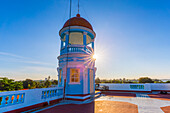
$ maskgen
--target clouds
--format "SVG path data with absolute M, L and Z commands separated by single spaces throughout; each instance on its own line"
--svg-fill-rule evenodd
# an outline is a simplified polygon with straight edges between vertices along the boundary
M 15 54 L 4 52 L 0 52 L 0 56 L 1 55 L 9 57 L 19 58 L 23 59 L 24 58 L 25 59 L 27 57 L 20 56 Z
M 8 60 L 9 59 L 13 59 L 10 61 L 23 63 L 29 64 L 38 65 L 51 66 L 55 66 L 52 64 L 48 63 L 34 60 L 30 58 L 21 56 L 19 55 L 14 54 L 5 52 L 0 52 L 0 56 L 4 56 L 4 58 Z M 2 60 L 1 58 L 0 60 Z
M 51 78 L 55 78 L 56 80 L 57 76 L 56 65 L 54 63 L 50 63 L 44 62 L 33 60 L 33 59 L 18 55 L 11 53 L 4 52 L 0 52 L 0 76 L 4 76 L 15 79 L 16 80 L 24 79 L 28 78 L 33 79 L 43 79 L 48 76 L 51 76 Z M 8 65 L 4 67 L 5 64 L 9 64 Z

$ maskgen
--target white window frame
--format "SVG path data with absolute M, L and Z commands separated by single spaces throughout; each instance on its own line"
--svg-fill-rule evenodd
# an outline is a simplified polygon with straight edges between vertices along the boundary
M 69 84 L 80 84 L 80 69 L 79 68 L 70 68 L 70 83 Z M 78 73 L 72 73 L 72 70 L 78 70 Z M 78 82 L 75 82 L 75 79 L 78 78 Z M 74 79 L 74 81 L 72 81 L 72 77 Z M 78 77 L 75 77 L 76 76 L 76 74 L 78 75 Z M 73 74 L 75 74 L 73 75 Z M 71 75 L 72 74 L 72 75 Z

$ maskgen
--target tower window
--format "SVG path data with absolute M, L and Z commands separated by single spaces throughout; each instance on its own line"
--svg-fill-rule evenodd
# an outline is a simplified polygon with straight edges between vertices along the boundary
M 92 48 L 92 43 L 89 43 L 87 46 Z
M 91 41 L 91 37 L 88 35 L 86 35 L 86 44 L 88 45 Z
M 72 32 L 71 34 L 70 32 L 69 42 L 70 44 L 74 44 L 83 45 L 83 34 L 79 32 Z
M 70 81 L 71 83 L 76 82 L 80 82 L 80 69 L 70 69 Z

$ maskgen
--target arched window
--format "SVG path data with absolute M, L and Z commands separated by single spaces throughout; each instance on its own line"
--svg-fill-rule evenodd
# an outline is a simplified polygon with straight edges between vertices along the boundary
M 71 84 L 73 82 L 80 82 L 80 69 L 75 68 L 77 69 L 72 68 L 74 69 L 70 69 L 70 80 Z

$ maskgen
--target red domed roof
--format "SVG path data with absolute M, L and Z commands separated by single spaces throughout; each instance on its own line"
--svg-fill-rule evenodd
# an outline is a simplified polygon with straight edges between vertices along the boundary
M 74 17 L 69 20 L 67 20 L 63 27 L 64 28 L 69 26 L 69 23 L 70 25 L 71 26 L 81 26 L 86 27 L 92 30 L 93 32 L 93 29 L 90 23 L 85 19 L 81 17 L 80 18 L 80 14 L 77 14 L 76 17 Z M 69 22 L 70 20 L 70 23 Z

